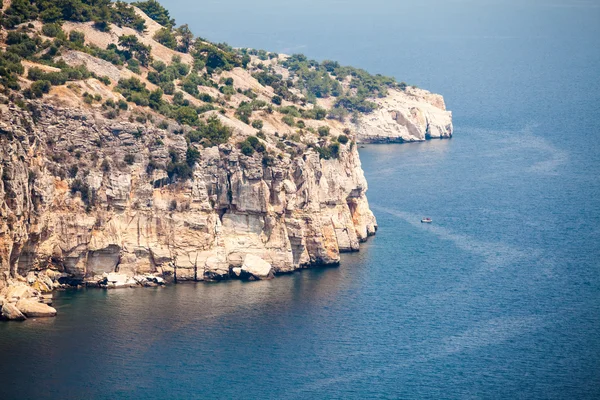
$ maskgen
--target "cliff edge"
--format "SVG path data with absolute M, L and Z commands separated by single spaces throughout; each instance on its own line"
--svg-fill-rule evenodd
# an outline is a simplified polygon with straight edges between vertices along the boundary
M 364 115 L 356 122 L 355 127 L 358 143 L 397 143 L 421 141 L 437 138 L 442 139 L 451 138 L 453 134 L 452 113 L 446 109 L 444 98 L 440 95 L 431 93 L 422 89 L 409 87 L 403 91 L 397 90 L 390 90 L 386 97 L 373 99 L 378 106 L 372 113 Z

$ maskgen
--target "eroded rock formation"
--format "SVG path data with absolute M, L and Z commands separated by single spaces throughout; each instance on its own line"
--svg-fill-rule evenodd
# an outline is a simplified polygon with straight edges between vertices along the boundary
M 275 158 L 266 164 L 259 154 L 244 157 L 237 147 L 227 144 L 200 150 L 200 159 L 193 167 L 193 179 L 170 182 L 165 169 L 172 156 L 184 160 L 187 147 L 184 135 L 138 123 L 106 119 L 93 111 L 29 101 L 24 111 L 12 102 L 0 106 L 0 286 L 30 277 L 41 293 L 50 289 L 59 282 L 105 282 L 108 274 L 118 273 L 132 278 L 144 274 L 156 274 L 179 280 L 217 280 L 240 276 L 239 270 L 258 279 L 272 275 L 263 267 L 268 264 L 274 273 L 282 273 L 313 265 L 339 263 L 340 252 L 358 250 L 360 242 L 376 232 L 376 223 L 365 194 L 367 187 L 356 148 L 350 144 L 343 146 L 337 159 L 320 159 L 318 153 L 299 143 L 298 155 Z M 130 164 L 123 162 L 129 154 Z
M 390 90 L 387 97 L 372 99 L 379 107 L 373 113 L 362 116 L 356 125 L 357 131 L 357 140 L 361 143 L 382 143 L 423 141 L 434 138 L 451 138 L 453 133 L 452 113 L 447 111 L 443 97 L 421 89 L 408 87 L 405 91 Z

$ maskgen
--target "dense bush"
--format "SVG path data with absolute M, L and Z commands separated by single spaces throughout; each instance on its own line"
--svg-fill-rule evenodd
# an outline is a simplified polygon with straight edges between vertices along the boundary
M 242 121 L 247 124 L 250 124 L 250 118 L 254 110 L 251 104 L 246 102 L 242 102 L 239 106 L 235 113 L 236 117 Z
M 329 159 L 337 159 L 339 156 L 339 148 L 340 148 L 338 143 L 332 143 L 325 147 L 315 147 L 315 149 L 318 153 L 320 157 L 320 158 L 328 160 Z
M 306 110 L 302 110 L 301 116 L 304 118 L 318 120 L 322 120 L 326 118 L 327 114 L 327 110 L 318 106 L 314 106 L 312 109 Z
M 17 55 L 13 53 L 6 52 L 0 51 L 0 84 L 6 87 L 13 89 L 18 89 L 19 87 L 17 79 L 17 76 L 24 73 L 24 68 L 21 62 L 21 58 Z
M 281 62 L 293 75 L 296 79 L 295 86 L 303 92 L 309 100 L 314 102 L 316 98 L 332 96 L 339 97 L 335 104 L 335 108 L 343 108 L 349 111 L 357 111 L 365 113 L 372 112 L 377 106 L 373 103 L 366 100 L 370 97 L 382 97 L 386 95 L 389 88 L 404 88 L 392 78 L 379 75 L 372 75 L 361 69 L 350 67 L 342 67 L 339 63 L 327 60 L 322 63 L 312 60 L 308 60 L 304 55 L 296 54 Z M 350 76 L 350 88 L 354 90 L 353 94 L 345 93 L 340 83 Z M 332 115 L 339 120 L 346 116 L 337 111 Z
M 171 49 L 175 49 L 177 46 L 177 40 L 175 36 L 172 32 L 170 28 L 163 28 L 156 32 L 153 38 L 158 42 Z
M 197 60 L 201 61 L 206 67 L 209 74 L 218 69 L 226 70 L 230 70 L 235 67 L 238 67 L 242 65 L 241 58 L 235 51 L 225 44 L 219 44 L 215 45 L 207 43 L 201 39 L 197 39 L 194 44 L 194 51 L 190 54 Z
M 328 136 L 330 132 L 330 128 L 326 126 L 322 126 L 318 128 L 318 132 L 319 136 L 323 137 Z
M 272 103 L 276 105 L 281 105 L 282 103 L 282 98 L 280 96 L 276 95 L 272 97 Z
M 83 46 L 85 42 L 85 35 L 84 33 L 79 31 L 74 30 L 69 33 L 69 41 L 73 43 L 78 46 Z
M 35 81 L 44 80 L 48 81 L 55 86 L 64 84 L 68 81 L 80 80 L 90 78 L 91 74 L 84 65 L 74 67 L 63 67 L 61 71 L 53 72 L 47 72 L 47 73 L 36 67 L 30 68 L 28 75 L 28 79 Z
M 295 125 L 295 120 L 293 116 L 289 115 L 285 115 L 282 117 L 282 121 L 286 124 L 292 127 L 296 126 Z
M 149 17 L 160 24 L 166 27 L 173 27 L 175 24 L 175 20 L 170 17 L 168 10 L 155 0 L 147 0 L 149 1 L 136 2 L 132 4 L 139 8 Z
M 52 85 L 49 81 L 45 80 L 41 80 L 39 81 L 33 82 L 31 86 L 23 92 L 26 98 L 41 98 L 42 96 L 50 91 Z
M 338 142 L 341 144 L 347 144 L 349 140 L 347 136 L 343 134 L 338 136 Z
M 118 44 L 122 49 L 122 53 L 127 61 L 133 58 L 137 59 L 141 64 L 143 66 L 148 66 L 151 61 L 151 50 L 150 46 L 146 46 L 138 40 L 137 36 L 133 35 L 124 35 L 119 37 Z
M 63 0 L 59 1 L 47 0 L 13 0 L 10 6 L 5 12 L 5 16 L 2 20 L 3 27 L 12 28 L 19 24 L 37 19 L 47 23 L 54 23 L 60 21 L 88 22 L 93 20 L 96 26 L 102 30 L 108 30 L 108 23 L 112 23 L 133 28 L 141 32 L 145 29 L 145 21 L 137 15 L 132 7 L 124 2 L 118 1 L 114 4 L 109 0 Z
M 203 144 L 204 146 L 209 147 L 221 144 L 226 143 L 230 137 L 232 133 L 230 128 L 222 124 L 218 117 L 212 115 L 207 122 L 200 121 L 197 131 L 188 132 L 187 138 L 192 142 L 198 142 Z
M 17 55 L 22 58 L 26 58 L 32 56 L 38 51 L 41 44 L 41 40 L 38 36 L 31 38 L 26 33 L 12 31 L 7 34 L 6 38 L 6 42 L 7 46 L 6 51 Z
M 187 106 L 183 106 L 178 108 L 175 112 L 175 119 L 180 123 L 185 125 L 194 126 L 198 124 L 198 115 L 195 109 L 191 107 Z
M 54 37 L 58 37 L 65 38 L 66 36 L 62 29 L 60 24 L 58 23 L 47 23 L 42 26 L 42 33 L 46 36 L 56 38 Z
M 266 151 L 266 149 L 264 145 L 257 137 L 253 136 L 249 136 L 243 141 L 237 144 L 243 154 L 247 156 L 251 156 L 255 152 L 262 153 Z
M 149 106 L 157 111 L 163 106 L 164 102 L 162 98 L 163 92 L 160 88 L 151 92 L 146 88 L 146 85 L 137 78 L 133 77 L 132 78 L 120 80 L 117 86 L 117 91 L 123 94 L 127 101 L 133 102 L 137 105 L 142 106 Z M 120 103 L 118 107 L 122 108 L 123 107 Z

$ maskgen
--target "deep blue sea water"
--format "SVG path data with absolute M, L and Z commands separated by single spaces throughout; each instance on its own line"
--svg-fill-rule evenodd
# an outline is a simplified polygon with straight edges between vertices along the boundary
M 368 196 L 380 226 L 377 236 L 364 245 L 360 253 L 345 255 L 339 268 L 305 271 L 266 282 L 176 285 L 162 289 L 66 292 L 57 295 L 58 318 L 0 325 L 0 399 L 52 398 L 277 398 L 600 399 L 600 9 L 595 1 L 419 1 L 360 1 L 310 0 L 295 2 L 264 0 L 196 3 L 190 0 L 164 1 L 178 22 L 189 22 L 195 32 L 212 40 L 285 52 L 301 51 L 317 59 L 328 58 L 387 74 L 443 94 L 455 118 L 455 138 L 416 144 L 366 146 L 359 151 L 370 187 Z M 421 216 L 433 217 L 433 225 L 420 224 Z

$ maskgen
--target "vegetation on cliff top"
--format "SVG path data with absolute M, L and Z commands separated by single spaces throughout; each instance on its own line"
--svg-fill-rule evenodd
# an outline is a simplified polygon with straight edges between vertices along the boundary
M 13 0 L 0 15 L 0 39 L 5 43 L 0 48 L 0 90 L 22 104 L 21 98 L 40 98 L 51 92 L 53 86 L 77 87 L 70 84 L 96 78 L 106 87 L 102 93 L 116 92 L 115 97 L 104 98 L 100 93 L 78 92 L 85 104 L 102 109 L 106 118 L 113 119 L 125 112 L 133 120 L 143 123 L 156 120 L 154 115 L 162 116 L 159 129 L 169 129 L 168 120 L 176 121 L 179 127 L 173 132 L 185 135 L 188 146 L 186 158 L 172 156 L 166 170 L 171 181 L 192 178 L 191 169 L 199 157 L 197 146 L 209 147 L 230 142 L 235 130 L 223 123 L 236 118 L 256 133 L 237 141 L 237 146 L 245 157 L 261 154 L 265 166 L 271 165 L 276 156 L 282 159 L 282 151 L 294 157 L 311 148 L 323 159 L 337 158 L 343 146 L 354 146 L 349 131 L 342 135 L 331 135 L 326 119 L 343 122 L 351 115 L 354 121 L 359 114 L 371 112 L 378 107 L 371 99 L 385 96 L 390 89 L 404 90 L 407 86 L 383 75 L 372 75 L 361 69 L 345 67 L 334 61 L 317 62 L 301 54 L 286 56 L 255 49 L 235 49 L 225 43 L 213 43 L 193 35 L 187 25 L 177 26 L 167 10 L 155 0 L 140 1 L 131 5 L 121 1 L 101 0 Z M 69 62 L 68 55 L 78 52 L 109 62 L 120 71 L 118 80 L 89 71 L 85 64 Z M 271 124 L 281 122 L 289 133 L 267 137 L 264 132 L 266 120 Z M 112 31 L 119 32 L 108 41 L 93 39 Z M 261 86 L 260 90 L 242 80 L 254 78 Z M 131 166 L 137 159 L 131 154 L 124 161 Z M 159 24 L 158 28 L 134 7 Z M 170 54 L 161 49 L 156 41 L 170 50 Z M 218 117 L 219 113 L 226 117 L 223 121 Z M 132 74 L 123 74 L 126 67 Z M 307 135 L 314 139 L 304 140 Z

